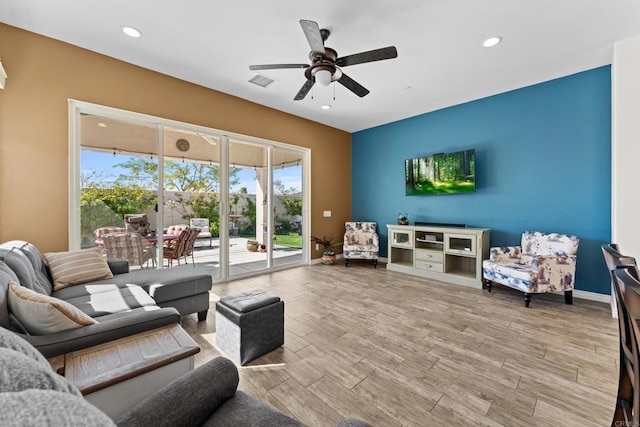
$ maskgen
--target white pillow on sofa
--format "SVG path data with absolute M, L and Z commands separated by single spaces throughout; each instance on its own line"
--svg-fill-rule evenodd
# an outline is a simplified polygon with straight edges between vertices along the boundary
M 45 253 L 44 256 L 48 264 L 53 281 L 53 290 L 56 291 L 71 286 L 90 282 L 98 280 L 112 278 L 113 275 L 99 248 L 89 249 L 65 252 L 53 252 Z
M 8 300 L 9 310 L 21 323 L 30 334 L 41 335 L 58 332 L 99 323 L 92 318 L 65 301 L 35 292 L 16 283 L 9 283 Z

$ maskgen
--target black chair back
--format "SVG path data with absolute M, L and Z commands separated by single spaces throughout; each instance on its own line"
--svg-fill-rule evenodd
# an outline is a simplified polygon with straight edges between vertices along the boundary
M 613 292 L 618 312 L 620 343 L 619 383 L 617 401 L 613 419 L 612 426 L 620 426 L 623 422 L 630 423 L 625 425 L 639 425 L 640 409 L 640 352 L 638 346 L 638 340 L 640 336 L 640 328 L 638 324 L 640 317 L 640 282 L 636 263 L 634 258 L 623 255 L 616 244 L 609 244 L 601 246 L 605 261 L 611 273 Z

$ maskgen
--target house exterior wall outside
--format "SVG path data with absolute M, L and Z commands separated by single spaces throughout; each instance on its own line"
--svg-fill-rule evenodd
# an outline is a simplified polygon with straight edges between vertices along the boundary
M 351 134 L 155 72 L 62 42 L 0 23 L 0 51 L 8 77 L 5 89 L 0 91 L 0 241 L 15 239 L 31 241 L 43 251 L 58 251 L 68 249 L 68 186 L 69 164 L 68 141 L 68 100 L 73 99 L 146 114 L 304 147 L 311 149 L 311 233 L 322 235 L 343 232 L 345 221 L 351 220 Z M 323 210 L 332 210 L 332 218 L 323 218 Z M 313 259 L 322 255 L 312 247 Z
M 412 224 L 416 221 L 459 223 L 491 229 L 490 246 L 519 245 L 522 232 L 527 230 L 575 234 L 581 238 L 575 280 L 576 289 L 604 294 L 610 294 L 610 280 L 599 245 L 611 241 L 611 66 L 606 66 L 399 121 L 353 134 L 352 193 L 353 219 L 379 222 L 381 235 L 381 250 L 386 257 L 387 239 L 385 223 L 395 223 L 398 213 L 406 211 Z M 441 152 L 453 152 L 472 148 L 476 149 L 476 193 L 430 196 L 405 196 L 404 160 Z

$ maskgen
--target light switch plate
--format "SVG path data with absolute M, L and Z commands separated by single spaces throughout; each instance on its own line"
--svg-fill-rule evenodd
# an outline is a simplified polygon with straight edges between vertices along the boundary
M 323 211 L 323 217 L 331 217 L 332 212 L 330 211 Z

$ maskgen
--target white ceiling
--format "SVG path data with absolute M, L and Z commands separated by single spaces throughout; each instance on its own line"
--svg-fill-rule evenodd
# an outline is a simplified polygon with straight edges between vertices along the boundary
M 0 0 L 0 22 L 54 38 L 134 64 L 350 132 L 356 131 L 612 63 L 613 42 L 640 34 L 640 0 L 351 0 L 326 0 L 315 2 L 300 0 L 236 0 L 230 1 L 200 0 Z M 392 45 L 397 47 L 399 58 L 345 67 L 344 72 L 372 92 L 361 99 L 337 83 L 325 88 L 316 85 L 303 101 L 292 101 L 304 82 L 303 69 L 268 70 L 262 73 L 277 81 L 264 89 L 247 82 L 255 73 L 247 68 L 252 64 L 279 63 L 308 63 L 309 47 L 299 23 L 300 19 L 313 20 L 332 33 L 325 45 L 334 48 L 342 56 Z M 137 26 L 144 34 L 139 40 L 124 36 L 119 27 L 123 25 Z M 482 41 L 493 34 L 503 36 L 503 42 L 494 48 L 482 48 Z M 322 104 L 332 104 L 331 110 L 319 109 Z

